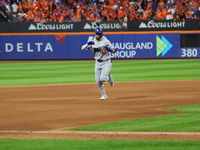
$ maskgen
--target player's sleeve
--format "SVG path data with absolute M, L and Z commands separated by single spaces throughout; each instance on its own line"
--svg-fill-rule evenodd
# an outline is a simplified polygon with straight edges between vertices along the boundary
M 91 50 L 92 46 L 87 44 L 83 44 L 85 45 L 82 45 L 81 50 Z
M 114 47 L 108 39 L 106 42 L 107 47 L 114 49 Z
M 117 48 L 116 50 L 115 48 L 108 39 L 106 42 L 107 43 L 106 50 L 107 50 L 112 53 L 116 53 L 117 52 Z

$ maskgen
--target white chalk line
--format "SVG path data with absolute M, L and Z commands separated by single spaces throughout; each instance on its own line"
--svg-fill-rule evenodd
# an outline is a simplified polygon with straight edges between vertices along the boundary
M 4 131 L 0 131 L 0 133 L 25 133 L 42 134 L 98 134 L 115 135 L 200 135 L 200 132 L 120 132 L 104 131 L 14 131 L 16 130 L 10 131 L 6 131 L 6 130 Z

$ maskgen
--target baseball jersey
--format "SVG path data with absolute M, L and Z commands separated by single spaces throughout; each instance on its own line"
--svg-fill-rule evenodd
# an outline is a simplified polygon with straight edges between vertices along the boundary
M 91 50 L 93 51 L 94 57 L 96 60 L 105 60 L 110 59 L 110 52 L 106 50 L 106 53 L 104 54 L 102 53 L 103 49 L 99 50 L 96 49 L 103 48 L 103 46 L 105 50 L 106 47 L 110 47 L 112 49 L 114 48 L 110 41 L 104 36 L 103 36 L 101 40 L 102 41 L 97 41 L 94 37 L 94 45 L 88 45 L 86 44 L 82 46 L 82 50 L 86 49 Z

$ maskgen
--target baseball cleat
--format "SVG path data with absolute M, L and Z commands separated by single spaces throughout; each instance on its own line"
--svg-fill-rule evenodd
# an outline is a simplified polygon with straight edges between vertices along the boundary
M 105 94 L 106 95 L 102 95 L 102 98 L 101 96 L 100 100 L 104 100 L 108 98 L 109 97 Z
M 114 86 L 114 80 L 111 74 L 108 75 L 109 79 L 110 86 Z

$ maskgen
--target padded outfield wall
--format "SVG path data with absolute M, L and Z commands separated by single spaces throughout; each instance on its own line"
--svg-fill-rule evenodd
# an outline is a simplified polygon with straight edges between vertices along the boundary
M 117 59 L 128 59 L 173 58 L 200 58 L 200 32 L 198 28 L 199 21 L 188 22 L 184 23 L 180 22 L 166 22 L 138 21 L 136 22 L 129 22 L 125 28 L 121 22 L 102 22 L 97 25 L 104 28 L 104 34 L 119 51 L 115 54 L 111 54 L 112 58 Z M 93 31 L 96 26 L 96 23 L 86 22 L 80 22 L 78 23 L 65 23 L 61 24 L 53 23 L 49 24 L 25 23 L 13 23 L 6 26 L 6 23 L 2 24 L 6 29 L 3 31 L 1 27 L 0 44 L 0 60 L 50 60 L 54 59 L 58 60 L 87 59 L 93 59 L 93 55 L 91 51 L 81 51 L 81 46 L 94 37 Z M 181 28 L 183 30 L 176 30 Z

